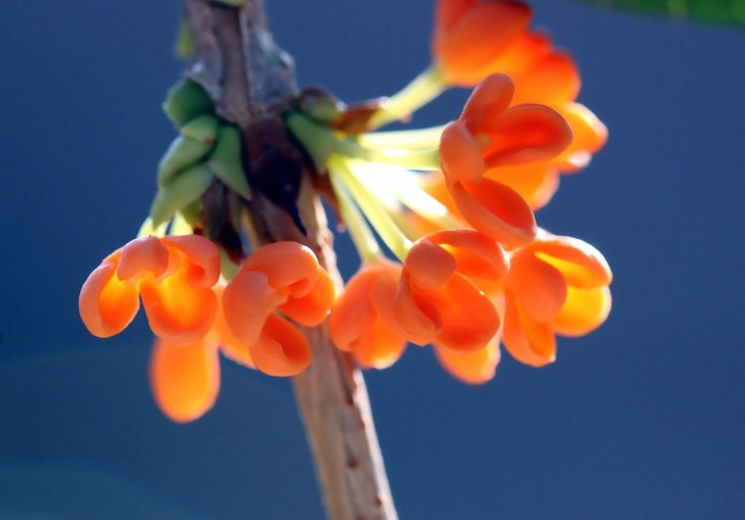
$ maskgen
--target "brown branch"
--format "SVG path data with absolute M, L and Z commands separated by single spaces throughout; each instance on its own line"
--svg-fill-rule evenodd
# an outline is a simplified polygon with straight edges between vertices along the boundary
M 333 520 L 397 520 L 375 431 L 365 384 L 361 373 L 349 355 L 341 353 L 333 346 L 326 326 L 303 330 L 314 351 L 310 368 L 293 380 L 299 410 L 305 424 L 329 518 Z M 288 136 L 278 116 L 297 92 L 291 58 L 275 44 L 267 25 L 262 0 L 248 0 L 242 8 L 232 8 L 205 0 L 182 0 L 194 35 L 196 64 L 188 76 L 200 83 L 211 95 L 219 115 L 242 129 L 249 160 L 255 149 L 270 146 L 299 162 L 304 162 L 304 154 Z M 308 245 L 331 274 L 341 284 L 326 218 L 313 182 L 314 173 L 305 161 L 297 205 L 308 235 L 301 233 L 286 212 L 258 193 L 248 205 L 249 222 L 245 226 L 255 245 L 282 240 L 294 240 Z

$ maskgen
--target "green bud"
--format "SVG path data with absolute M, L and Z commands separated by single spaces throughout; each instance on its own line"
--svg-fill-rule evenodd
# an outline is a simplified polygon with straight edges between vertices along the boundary
M 164 187 L 177 172 L 195 164 L 209 152 L 213 143 L 207 144 L 192 137 L 179 135 L 172 143 L 160 161 L 158 167 L 158 185 Z
M 203 207 L 201 199 L 198 199 L 180 209 L 179 213 L 188 224 L 192 226 L 196 226 L 200 225 L 202 216 L 202 209 Z
M 206 91 L 197 83 L 187 79 L 180 81 L 170 89 L 165 100 L 162 105 L 162 107 L 167 116 L 178 129 L 199 115 L 212 111 L 212 103 Z
M 328 127 L 315 122 L 299 112 L 289 112 L 286 116 L 285 121 L 288 128 L 293 134 L 302 144 L 305 150 L 311 157 L 318 172 L 326 172 L 328 159 L 334 148 L 335 137 L 332 130 Z
M 251 191 L 247 181 L 246 174 L 243 168 L 241 135 L 238 129 L 230 125 L 221 125 L 217 132 L 217 141 L 214 149 L 205 163 L 223 183 L 246 200 L 251 200 Z
M 338 100 L 331 94 L 319 87 L 310 87 L 303 90 L 297 100 L 297 105 L 300 110 L 318 122 L 330 125 L 342 115 L 346 109 L 345 104 Z
M 214 144 L 216 138 L 218 126 L 218 121 L 216 117 L 210 114 L 204 114 L 193 119 L 183 126 L 180 131 L 183 136 L 190 137 L 202 142 L 207 145 L 210 145 Z
M 184 170 L 173 177 L 164 185 L 159 188 L 150 210 L 150 215 L 153 227 L 157 227 L 168 220 L 178 211 L 201 197 L 213 179 L 213 173 L 202 164 L 198 164 Z

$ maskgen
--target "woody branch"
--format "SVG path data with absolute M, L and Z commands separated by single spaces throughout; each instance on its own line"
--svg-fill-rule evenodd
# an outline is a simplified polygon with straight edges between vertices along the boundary
M 240 7 L 231 7 L 205 0 L 182 0 L 195 43 L 194 64 L 188 76 L 202 85 L 211 96 L 218 114 L 241 129 L 247 154 L 244 165 L 250 170 L 252 161 L 261 150 L 270 147 L 294 160 L 303 162 L 303 173 L 297 206 L 308 233 L 303 234 L 288 214 L 257 192 L 249 204 L 246 230 L 255 246 L 282 240 L 293 240 L 311 247 L 327 271 L 341 284 L 332 244 L 332 237 L 314 185 L 316 174 L 303 158 L 302 153 L 284 130 L 280 115 L 297 92 L 292 59 L 275 44 L 267 24 L 262 0 L 248 0 Z M 326 326 L 303 330 L 312 348 L 311 366 L 293 381 L 298 406 L 304 422 L 329 518 L 333 520 L 393 520 L 397 519 L 372 418 L 366 387 L 361 373 L 348 354 L 339 352 L 332 343 Z

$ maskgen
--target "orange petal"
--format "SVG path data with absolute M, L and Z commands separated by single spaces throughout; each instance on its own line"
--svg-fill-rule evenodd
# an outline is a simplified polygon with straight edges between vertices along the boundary
M 450 82 L 458 84 L 462 76 L 468 77 L 470 70 L 481 68 L 492 61 L 493 57 L 501 52 L 527 28 L 531 15 L 531 11 L 528 5 L 521 2 L 505 1 L 476 2 L 467 12 L 460 14 L 457 23 L 450 25 L 451 29 L 441 34 L 434 47 L 435 59 L 440 65 L 446 77 Z M 458 14 L 454 8 L 446 21 L 453 22 L 452 14 Z
M 296 375 L 304 371 L 310 363 L 311 355 L 310 347 L 304 336 L 291 323 L 275 314 L 270 314 L 267 319 L 258 341 L 250 347 L 251 357 L 257 369 L 271 376 L 283 377 Z
M 412 247 L 406 257 L 404 264 L 410 276 L 411 281 L 417 288 L 425 290 L 435 289 L 443 286 L 455 271 L 456 265 L 454 257 L 449 253 L 424 237 L 416 242 Z
M 506 165 L 515 165 L 539 162 L 554 158 L 570 145 L 572 138 L 571 130 L 562 115 L 547 106 L 523 104 L 509 108 L 500 118 L 485 121 L 479 132 L 487 134 L 492 140 L 492 144 L 483 151 L 482 155 L 488 168 Z
M 475 385 L 484 383 L 490 380 L 495 376 L 496 368 L 500 360 L 499 342 L 495 340 L 478 350 L 470 352 L 459 352 L 439 346 L 436 342 L 433 346 L 436 357 L 445 370 L 454 377 L 462 382 Z
M 250 271 L 241 269 L 228 284 L 223 293 L 222 304 L 226 322 L 231 331 L 240 342 L 246 345 L 252 345 L 258 340 L 267 318 L 271 315 L 279 304 L 284 303 L 284 295 L 270 285 L 268 276 L 262 272 Z
M 542 162 L 536 164 L 513 166 L 506 166 L 490 169 L 484 173 L 484 177 L 505 184 L 517 192 L 533 210 L 539 209 L 549 202 L 559 186 L 559 176 L 556 166 L 551 162 Z
M 538 103 L 556 107 L 568 102 L 574 101 L 579 93 L 581 82 L 576 66 L 571 56 L 565 52 L 555 51 L 534 64 L 520 79 L 513 103 L 515 105 L 526 103 Z
M 213 406 L 219 392 L 220 380 L 220 370 L 216 344 L 204 339 L 193 344 L 178 346 L 156 339 L 150 361 L 150 384 L 157 405 L 168 418 L 176 422 L 189 422 L 200 417 Z
M 159 238 L 152 236 L 145 237 L 133 240 L 126 244 L 121 250 L 121 255 L 117 271 L 117 275 L 120 280 L 133 282 L 149 275 L 156 277 L 164 273 L 169 265 L 169 254 L 167 249 L 161 242 Z
M 224 285 L 219 285 L 215 287 L 215 291 L 218 301 L 218 309 L 213 326 L 213 331 L 217 339 L 220 350 L 224 356 L 236 362 L 249 368 L 255 368 L 250 355 L 249 346 L 239 341 L 232 332 L 225 319 L 222 302 L 222 297 L 224 290 Z
M 442 44 L 442 40 L 454 29 L 462 18 L 479 0 L 438 0 L 435 10 L 433 52 Z
M 500 321 L 499 316 L 492 302 L 479 290 L 477 286 L 462 275 L 454 274 L 443 289 L 436 291 L 431 291 L 421 294 L 420 298 L 428 298 L 431 305 L 435 308 L 443 327 L 434 340 L 441 346 L 458 351 L 473 351 L 484 347 L 497 333 Z
M 137 287 L 120 281 L 115 275 L 120 253 L 116 252 L 103 261 L 101 265 L 91 273 L 82 287 L 79 297 L 79 313 L 87 329 L 95 336 L 104 338 L 112 336 L 122 331 L 133 319 L 139 308 L 139 300 Z
M 589 163 L 592 154 L 596 153 L 605 143 L 608 137 L 607 127 L 586 107 L 578 103 L 566 103 L 558 109 L 571 128 L 573 136 L 571 145 L 554 161 L 563 172 L 573 172 L 584 167 Z
M 396 311 L 396 300 L 399 289 L 399 285 L 402 274 L 402 266 L 396 263 L 385 261 L 377 264 L 375 280 L 369 291 L 369 299 L 376 313 L 387 326 L 396 331 L 398 335 L 407 341 L 419 345 L 425 345 L 432 339 L 432 332 L 424 336 L 419 336 L 409 333 L 401 327 L 399 317 Z
M 537 323 L 527 318 L 516 305 L 509 293 L 505 299 L 506 304 L 503 319 L 502 336 L 505 347 L 514 358 L 522 363 L 537 367 L 552 363 L 556 357 L 556 340 L 550 325 Z
M 318 262 L 314 253 L 307 247 L 293 241 L 282 241 L 263 246 L 254 251 L 242 264 L 241 270 L 248 271 L 258 271 L 266 274 L 270 285 L 274 288 L 280 288 L 287 291 L 289 295 L 298 298 L 305 296 L 315 285 L 318 274 Z
M 459 118 L 466 126 L 469 132 L 473 135 L 477 134 L 485 121 L 491 121 L 500 117 L 510 105 L 515 89 L 512 79 L 506 75 L 496 73 L 484 78 L 476 87 L 469 97 Z
M 605 321 L 611 309 L 611 296 L 609 288 L 604 286 L 585 290 L 574 287 L 569 287 L 566 303 L 559 314 L 550 323 L 556 333 L 566 336 L 582 336 L 592 331 Z
M 484 280 L 499 280 L 505 276 L 509 268 L 509 261 L 507 255 L 497 242 L 480 232 L 472 230 L 460 229 L 438 231 L 427 236 L 427 240 L 439 246 L 449 253 L 455 259 L 455 270 L 468 277 L 479 281 Z
M 301 325 L 311 327 L 317 326 L 324 322 L 336 298 L 336 288 L 334 283 L 324 269 L 318 266 L 318 274 L 315 284 L 309 293 L 304 296 L 297 298 L 289 297 L 286 303 L 279 306 L 279 309 L 292 320 Z
M 426 344 L 433 340 L 442 330 L 442 320 L 438 311 L 433 303 L 427 299 L 426 294 L 422 297 L 423 291 L 414 289 L 411 282 L 411 274 L 406 270 L 402 270 L 394 303 L 394 308 L 396 323 L 406 335 L 425 340 L 418 344 Z
M 505 248 L 513 248 L 530 242 L 535 237 L 537 229 L 533 212 L 524 200 L 512 189 L 504 185 L 489 179 L 482 179 L 481 183 L 455 183 L 449 186 L 450 193 L 458 209 L 467 222 L 477 229 L 501 243 Z
M 555 317 L 561 310 L 567 296 L 567 283 L 559 270 L 555 267 L 535 257 L 531 251 L 518 251 L 511 259 L 511 268 L 506 282 L 508 287 L 512 292 L 527 316 L 532 320 L 543 323 Z
M 185 276 L 189 284 L 194 287 L 201 287 L 210 288 L 216 284 L 220 276 L 220 254 L 216 245 L 208 239 L 198 235 L 183 235 L 181 236 L 167 236 L 162 239 L 162 243 L 169 249 L 174 249 L 182 254 L 186 271 Z
M 352 277 L 331 311 L 329 326 L 332 339 L 339 350 L 348 351 L 352 349 L 353 344 L 363 337 L 372 326 L 376 318 L 376 313 L 369 298 L 376 275 L 375 269 L 364 268 Z
M 181 270 L 159 281 L 146 281 L 141 284 L 141 296 L 150 327 L 155 335 L 173 344 L 184 345 L 193 343 L 205 336 L 212 326 L 217 310 L 217 299 L 212 288 L 195 288 L 190 285 L 189 272 Z
M 460 181 L 478 181 L 486 168 L 485 164 L 481 155 L 481 149 L 463 122 L 451 122 L 445 126 L 441 138 L 439 153 L 443 173 L 447 182 L 452 183 Z
M 494 56 L 492 60 L 480 69 L 473 69 L 472 74 L 468 75 L 462 74 L 460 86 L 467 86 L 475 84 L 489 74 L 499 72 L 507 75 L 517 82 L 537 63 L 551 52 L 551 40 L 549 34 L 538 32 L 524 32 L 514 40 L 499 54 Z
M 553 237 L 537 240 L 529 246 L 537 257 L 557 268 L 562 274 L 569 284 L 581 288 L 591 288 L 610 284 L 612 280 L 612 273 L 604 257 L 596 248 L 581 240 L 569 237 Z
M 438 311 L 432 303 L 422 296 L 422 291 L 415 291 L 412 285 L 409 271 L 403 269 L 395 297 L 394 306 L 395 317 L 398 325 L 405 334 L 426 340 L 421 344 L 425 344 L 433 339 L 441 332 L 443 324 Z
M 351 350 L 358 364 L 363 368 L 385 369 L 394 364 L 402 355 L 406 347 L 406 341 L 401 335 L 378 316 L 376 316 L 373 322 L 367 329 L 364 334 L 351 344 Z

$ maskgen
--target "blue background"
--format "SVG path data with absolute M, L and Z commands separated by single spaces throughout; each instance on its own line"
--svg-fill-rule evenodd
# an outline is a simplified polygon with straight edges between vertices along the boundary
M 580 237 L 599 247 L 614 268 L 614 308 L 606 325 L 587 338 L 561 341 L 557 363 L 538 371 L 504 357 L 495 380 L 481 387 L 465 387 L 446 376 L 427 349 L 411 348 L 397 366 L 367 375 L 378 431 L 401 519 L 505 518 L 512 519 L 740 519 L 745 517 L 745 339 L 743 262 L 745 110 L 745 32 L 635 17 L 580 3 L 545 0 L 534 2 L 536 25 L 549 28 L 560 46 L 572 50 L 585 80 L 580 98 L 610 127 L 610 142 L 582 175 L 565 179 L 555 200 L 538 214 L 539 224 L 554 232 Z M 158 107 L 165 92 L 183 69 L 171 56 L 177 2 L 8 0 L 0 3 L 0 319 L 0 518 L 130 519 L 135 518 L 254 519 L 323 518 L 309 455 L 288 380 L 271 379 L 224 362 L 222 391 L 215 409 L 198 422 L 180 427 L 163 419 L 152 402 L 145 377 L 150 335 L 142 316 L 124 333 L 108 342 L 90 337 L 78 318 L 76 302 L 80 284 L 102 258 L 134 236 L 153 196 L 155 164 L 175 134 Z M 324 84 L 348 102 L 393 93 L 427 65 L 432 6 L 430 0 L 267 0 L 276 38 L 295 57 L 300 85 Z M 435 124 L 458 116 L 464 92 L 446 95 L 414 119 L 417 125 Z M 357 266 L 353 255 L 342 248 L 343 271 L 349 275 Z

